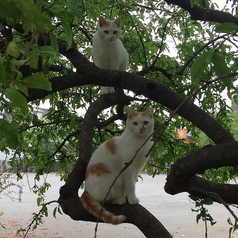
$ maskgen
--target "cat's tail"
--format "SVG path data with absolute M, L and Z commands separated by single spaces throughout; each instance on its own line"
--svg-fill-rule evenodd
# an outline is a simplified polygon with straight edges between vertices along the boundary
M 123 222 L 126 218 L 124 215 L 115 215 L 106 210 L 107 209 L 102 208 L 101 204 L 96 201 L 89 193 L 88 191 L 84 191 L 81 197 L 81 201 L 83 205 L 86 209 L 88 211 L 93 215 L 96 217 L 99 217 L 100 215 L 100 219 L 107 223 L 115 224 L 119 224 Z

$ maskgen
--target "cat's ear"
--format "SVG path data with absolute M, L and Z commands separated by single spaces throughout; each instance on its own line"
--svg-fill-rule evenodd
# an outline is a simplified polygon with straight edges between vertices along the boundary
M 128 107 L 127 111 L 127 115 L 128 119 L 130 119 L 135 116 L 136 113 L 135 112 L 131 107 Z
M 106 24 L 106 20 L 101 16 L 99 18 L 99 26 L 101 27 Z
M 121 17 L 119 17 L 115 20 L 115 24 L 119 27 L 120 27 L 121 19 L 122 21 Z
M 146 109 L 148 110 L 145 111 L 145 114 L 149 115 L 151 119 L 153 116 L 153 109 L 154 108 L 150 107 Z

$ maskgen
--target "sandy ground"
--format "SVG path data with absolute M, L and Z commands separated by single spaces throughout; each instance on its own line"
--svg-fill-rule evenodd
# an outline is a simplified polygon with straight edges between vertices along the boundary
M 137 185 L 137 194 L 140 199 L 142 205 L 148 209 L 152 213 L 153 213 L 175 238 L 183 237 L 186 238 L 205 238 L 204 222 L 196 223 L 196 213 L 190 211 L 195 206 L 189 199 L 186 193 L 173 196 L 166 194 L 163 188 L 166 176 L 162 175 L 157 176 L 153 179 L 147 175 L 143 174 L 143 180 L 140 179 Z M 14 202 L 6 196 L 0 195 L 0 212 L 3 212 L 0 222 L 5 228 L 0 227 L 0 238 L 12 238 L 16 236 L 16 231 L 21 227 L 25 228 L 30 223 L 33 212 L 38 212 L 39 208 L 36 204 L 36 195 L 31 191 L 29 187 L 34 185 L 34 174 L 29 174 L 28 178 L 24 177 L 22 200 L 21 202 Z M 44 238 L 94 238 L 95 223 L 74 221 L 70 219 L 67 215 L 62 215 L 58 214 L 54 219 L 52 212 L 57 205 L 52 203 L 49 207 L 49 213 L 48 217 L 44 218 L 44 223 L 39 225 L 37 229 L 28 233 L 27 237 Z M 217 223 L 213 226 L 208 225 L 208 238 L 228 238 L 228 232 L 230 227 L 226 219 L 231 216 L 222 205 L 216 204 L 207 207 L 212 216 Z M 99 224 L 97 235 L 98 238 L 107 238 L 111 237 L 126 238 L 143 238 L 144 236 L 137 228 L 132 225 L 127 224 L 123 224 L 115 226 L 107 224 Z M 54 173 L 47 176 L 47 181 L 52 185 L 46 195 L 46 201 L 57 200 L 59 188 L 64 184 Z M 238 231 L 232 234 L 232 238 L 238 238 Z M 17 193 L 14 195 L 17 197 Z

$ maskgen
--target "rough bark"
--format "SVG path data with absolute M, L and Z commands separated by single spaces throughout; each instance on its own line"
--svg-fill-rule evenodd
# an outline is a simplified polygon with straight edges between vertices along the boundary
M 130 223 L 138 227 L 145 236 L 149 238 L 173 238 L 170 234 L 160 222 L 148 211 L 140 205 L 136 205 L 132 206 L 128 204 L 120 206 L 113 205 L 109 206 L 105 206 L 105 208 L 115 214 L 124 214 L 127 218 L 125 222 Z M 97 219 L 86 211 L 82 205 L 80 199 L 77 194 L 75 194 L 65 199 L 60 196 L 59 201 L 63 210 L 65 214 L 67 214 L 74 220 L 79 220 L 97 222 Z

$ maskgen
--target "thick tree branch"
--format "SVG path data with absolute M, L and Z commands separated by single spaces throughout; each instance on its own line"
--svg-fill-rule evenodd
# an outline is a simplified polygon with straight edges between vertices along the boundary
M 170 234 L 158 220 L 148 211 L 143 207 L 139 205 L 132 206 L 128 204 L 117 206 L 113 205 L 109 206 L 105 206 L 105 208 L 113 213 L 118 214 L 124 214 L 127 218 L 125 222 L 130 223 L 138 227 L 147 238 L 173 238 Z M 79 197 L 75 193 L 75 196 L 72 196 L 65 200 L 60 197 L 59 202 L 65 214 L 67 214 L 74 220 L 80 220 L 96 222 L 98 220 L 86 211 L 81 203 Z
M 86 72 L 80 73 L 75 73 L 71 75 L 58 77 L 51 79 L 53 91 L 49 92 L 42 90 L 31 90 L 27 99 L 30 101 L 41 98 L 51 93 L 64 89 L 89 84 L 114 86 L 132 91 L 138 95 L 143 95 L 151 100 L 161 104 L 173 111 L 183 103 L 177 112 L 180 115 L 192 123 L 206 133 L 208 137 L 212 139 L 216 144 L 235 141 L 230 132 L 222 127 L 221 125 L 205 112 L 188 100 L 184 103 L 185 98 L 175 93 L 158 82 L 143 78 L 141 76 L 125 72 L 100 69 L 90 64 L 91 65 L 86 68 L 91 69 Z
M 228 13 L 217 10 L 212 10 L 203 8 L 196 5 L 195 4 L 192 8 L 191 5 L 191 4 L 189 0 L 165 0 L 166 3 L 175 5 L 179 6 L 188 12 L 189 12 L 190 15 L 192 20 L 196 20 L 207 21 L 222 23 L 226 22 L 230 22 L 238 25 L 238 18 Z
M 217 194 L 221 197 L 224 202 L 231 204 L 238 204 L 238 185 L 224 184 L 215 183 L 211 181 L 208 181 L 200 177 L 194 176 L 197 174 L 202 174 L 205 170 L 213 168 L 217 168 L 225 166 L 234 166 L 238 165 L 238 142 L 234 142 L 213 146 L 207 146 L 195 152 L 180 159 L 171 167 L 171 171 L 167 178 L 167 182 L 166 182 L 165 187 L 165 191 L 171 194 L 176 194 L 182 192 L 187 192 L 194 195 L 202 197 L 208 194 L 199 193 L 195 188 L 199 188 L 202 190 Z

